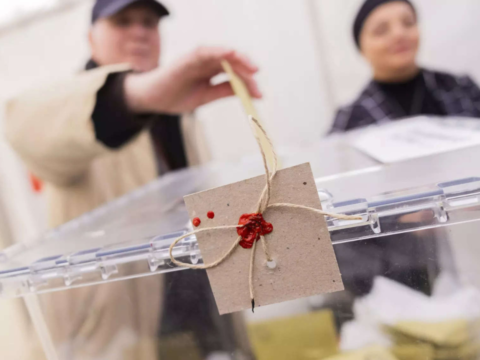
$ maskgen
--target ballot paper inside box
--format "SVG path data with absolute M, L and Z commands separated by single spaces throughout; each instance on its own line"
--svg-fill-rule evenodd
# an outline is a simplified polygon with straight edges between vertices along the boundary
M 256 306 L 262 306 L 303 297 L 343 290 L 342 280 L 325 220 L 323 215 L 298 208 L 268 208 L 263 214 L 266 221 L 273 225 L 273 232 L 265 236 L 271 257 L 276 266 L 272 268 L 268 266 L 265 254 L 261 246 L 256 246 L 253 274 L 253 282 Z M 185 200 L 191 219 L 199 217 L 202 221 L 198 229 L 237 224 L 241 215 L 254 212 L 256 205 L 265 186 L 265 174 L 236 183 L 186 196 Z M 231 256 L 218 266 L 207 270 L 210 282 L 220 314 L 251 308 L 249 288 L 249 263 L 252 249 L 238 247 Z M 296 166 L 278 171 L 272 183 L 271 203 L 287 203 L 306 206 L 321 210 L 321 204 L 309 163 Z M 196 234 L 201 253 L 205 263 L 211 263 L 221 257 L 238 237 L 237 232 L 233 230 L 213 230 Z M 206 216 L 209 211 L 213 211 L 215 216 L 212 220 Z

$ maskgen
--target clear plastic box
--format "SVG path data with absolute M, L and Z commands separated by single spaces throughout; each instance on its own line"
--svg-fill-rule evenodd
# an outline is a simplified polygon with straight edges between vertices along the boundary
M 349 356 L 367 359 L 474 359 L 480 354 L 477 332 L 480 316 L 479 246 L 480 220 L 480 166 L 470 161 L 480 149 L 473 148 L 383 167 L 357 153 L 334 155 L 343 161 L 324 163 L 322 154 L 304 156 L 293 154 L 284 157 L 285 166 L 311 159 L 324 210 L 332 212 L 360 215 L 362 220 L 349 221 L 326 218 L 345 286 L 345 291 L 258 308 L 254 314 L 246 312 L 219 317 L 205 272 L 178 268 L 169 260 L 168 247 L 175 238 L 191 229 L 182 196 L 197 191 L 253 176 L 262 172 L 256 158 L 236 165 L 212 165 L 171 174 L 74 220 L 31 241 L 11 247 L 0 253 L 0 296 L 6 298 L 23 297 L 47 359 L 146 359 L 321 359 L 342 355 L 344 351 L 357 351 Z M 185 262 L 202 263 L 195 237 L 191 236 L 177 245 L 173 255 Z M 356 165 L 351 171 L 335 175 L 353 157 Z M 38 351 L 31 358 L 43 359 Z M 330 150 L 338 145 L 332 141 Z

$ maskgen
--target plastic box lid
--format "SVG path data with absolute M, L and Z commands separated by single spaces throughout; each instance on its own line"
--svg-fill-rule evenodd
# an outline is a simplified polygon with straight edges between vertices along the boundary
M 106 282 L 179 270 L 169 259 L 168 249 L 173 240 L 192 229 L 183 201 L 184 195 L 261 174 L 261 163 L 254 158 L 240 164 L 214 165 L 190 169 L 170 174 L 44 234 L 32 241 L 12 246 L 0 253 L 0 297 L 14 297 Z M 318 177 L 316 181 L 323 207 L 326 211 L 361 216 L 362 220 L 349 221 L 326 218 L 333 245 L 341 243 L 480 220 L 480 181 L 478 165 L 469 163 L 468 159 L 480 154 L 480 148 L 473 148 L 383 167 L 365 158 L 365 166 L 334 176 L 336 169 L 345 165 L 333 162 L 329 168 L 318 155 L 312 160 L 312 150 L 307 155 L 295 154 L 283 158 L 286 167 L 309 159 L 316 175 L 318 168 L 327 168 L 327 176 Z M 178 244 L 174 250 L 174 256 L 195 264 L 203 262 L 195 237 L 191 236 Z M 375 195 L 374 190 L 394 190 Z M 329 149 L 339 147 L 335 140 Z M 441 182 L 429 181 L 434 177 Z M 417 187 L 426 183 L 431 185 Z

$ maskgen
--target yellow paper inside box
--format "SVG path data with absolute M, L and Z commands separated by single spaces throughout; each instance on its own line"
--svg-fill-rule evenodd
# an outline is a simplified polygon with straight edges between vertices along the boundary
M 379 346 L 370 346 L 358 350 L 347 352 L 342 353 L 328 358 L 328 360 L 398 360 L 392 353 L 389 349 Z
M 249 336 L 258 360 L 314 360 L 326 358 L 334 354 L 338 353 L 338 341 L 332 312 L 327 310 L 280 319 L 249 324 Z
M 463 320 L 453 320 L 449 321 L 432 323 L 411 321 L 400 322 L 391 327 L 390 331 L 394 337 L 397 333 L 401 338 L 401 334 L 405 335 L 408 337 L 432 343 L 438 346 L 459 346 L 469 341 L 471 337 L 467 321 Z

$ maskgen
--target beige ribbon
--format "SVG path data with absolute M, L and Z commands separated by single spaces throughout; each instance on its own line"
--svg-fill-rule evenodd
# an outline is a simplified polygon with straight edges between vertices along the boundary
M 264 137 L 267 140 L 263 143 L 255 130 L 254 135 L 259 146 L 263 161 L 266 177 L 266 185 L 262 192 L 259 200 L 256 206 L 256 213 L 261 214 L 269 208 L 277 208 L 281 207 L 307 210 L 325 216 L 329 216 L 333 218 L 348 220 L 361 220 L 363 217 L 329 213 L 310 207 L 288 203 L 279 203 L 269 204 L 271 193 L 272 183 L 277 171 L 277 157 L 271 141 L 263 127 L 253 116 L 249 116 L 249 119 Z M 243 227 L 245 225 L 234 225 L 230 226 L 221 226 L 199 229 L 181 236 L 176 239 L 171 245 L 169 249 L 169 255 L 171 260 L 174 264 L 192 269 L 208 269 L 216 267 L 225 261 L 233 252 L 237 247 L 242 239 L 240 236 L 234 241 L 226 253 L 218 259 L 211 263 L 207 264 L 197 265 L 180 262 L 173 257 L 173 249 L 180 241 L 190 236 L 204 232 L 217 230 L 236 229 Z M 249 274 L 249 287 L 252 306 L 252 313 L 255 306 L 254 295 L 253 276 L 254 260 L 256 245 L 256 239 L 251 250 Z M 272 261 L 264 236 L 259 236 L 267 261 Z M 272 161 L 273 167 L 269 169 L 265 152 L 264 146 L 268 146 L 270 151 L 273 155 Z
M 230 83 L 235 94 L 240 100 L 246 114 L 253 117 L 260 126 L 264 126 L 261 121 L 248 90 L 244 82 L 233 70 L 231 66 L 227 61 L 223 60 L 221 64 L 226 74 L 228 74 Z M 258 137 L 260 145 L 265 151 L 265 155 L 269 168 L 280 167 L 276 158 L 270 141 L 258 127 L 252 126 L 253 125 L 250 121 L 248 126 L 251 126 L 253 133 Z

